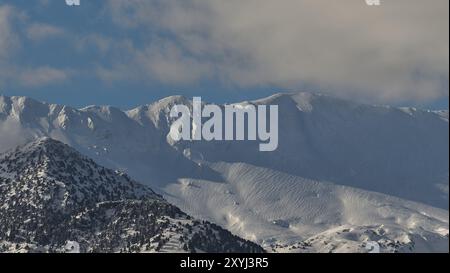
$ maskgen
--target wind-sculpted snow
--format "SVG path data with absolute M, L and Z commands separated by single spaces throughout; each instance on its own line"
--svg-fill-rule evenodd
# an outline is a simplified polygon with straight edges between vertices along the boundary
M 86 252 L 221 252 L 263 252 L 262 248 L 250 242 L 245 241 L 215 225 L 204 221 L 195 220 L 176 207 L 171 205 L 147 187 L 133 181 L 126 175 L 102 167 L 63 144 L 48 138 L 43 138 L 0 156 L 0 252 L 66 252 L 76 245 L 77 251 Z
M 113 107 L 93 106 L 78 110 L 69 107 L 42 103 L 23 97 L 0 97 L 0 127 L 5 124 L 12 128 L 19 128 L 23 137 L 16 137 L 18 144 L 36 137 L 48 136 L 68 144 L 100 164 L 127 173 L 134 179 L 150 186 L 168 200 L 193 216 L 217 223 L 238 235 L 265 245 L 268 250 L 281 251 L 365 251 L 364 243 L 377 237 L 386 251 L 448 251 L 449 154 L 448 111 L 434 111 L 359 104 L 322 95 L 300 93 L 275 95 L 261 100 L 239 104 L 274 104 L 279 106 L 279 146 L 275 152 L 259 153 L 258 142 L 244 141 L 225 142 L 185 141 L 174 142 L 167 138 L 172 120 L 169 116 L 171 107 L 176 104 L 185 104 L 192 108 L 190 99 L 177 96 L 170 97 L 125 112 Z M 10 134 L 5 145 L 0 142 L 0 151 L 13 147 Z M 379 234 L 375 236 L 365 236 L 370 233 Z M 334 237 L 337 244 L 330 244 Z
M 234 164 L 220 163 L 212 166 L 223 174 L 227 183 L 219 183 L 211 181 L 183 180 L 178 185 L 171 185 L 166 189 L 170 196 L 178 196 L 168 200 L 189 211 L 194 215 L 209 215 L 224 227 L 246 238 L 255 240 L 267 247 L 293 246 L 298 242 L 306 242 L 317 234 L 338 228 L 362 231 L 370 233 L 383 228 L 384 232 L 380 237 L 388 242 L 401 242 L 401 246 L 415 240 L 414 236 L 425 240 L 433 235 L 439 243 L 439 247 L 412 249 L 416 251 L 448 251 L 448 211 L 376 193 L 324 182 L 319 182 L 241 163 Z M 350 237 L 340 244 L 350 243 L 350 251 L 365 251 L 363 243 L 371 237 Z M 324 251 L 323 245 L 316 248 L 309 248 L 309 251 Z M 322 241 L 334 242 L 334 234 Z M 289 247 L 283 247 L 279 249 L 285 250 Z
M 224 174 L 225 184 L 212 181 L 184 179 L 167 187 L 168 200 L 195 216 L 207 215 L 222 226 L 248 239 L 256 241 L 269 249 L 273 247 L 274 251 L 332 251 L 365 252 L 364 243 L 373 240 L 383 242 L 387 247 L 383 251 L 448 251 L 448 211 L 382 194 L 336 185 L 332 183 L 314 181 L 263 168 L 241 163 L 221 163 L 212 165 L 213 168 Z M 349 230 L 346 237 L 339 238 L 333 230 Z M 324 234 L 310 246 L 306 247 L 311 239 L 322 233 Z M 379 234 L 375 236 L 353 236 L 352 232 L 367 234 Z M 428 241 L 429 245 L 419 245 L 418 241 Z

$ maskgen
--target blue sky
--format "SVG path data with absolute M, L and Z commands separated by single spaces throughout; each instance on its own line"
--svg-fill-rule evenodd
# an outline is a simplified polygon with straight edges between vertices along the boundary
M 263 97 L 278 92 L 308 91 L 325 93 L 368 103 L 399 105 L 411 105 L 429 108 L 448 108 L 448 0 L 423 1 L 413 0 L 384 1 L 380 7 L 368 7 L 362 0 L 334 1 L 248 0 L 244 1 L 148 0 L 81 0 L 80 7 L 68 7 L 63 0 L 0 0 L 0 93 L 6 95 L 23 95 L 50 102 L 66 104 L 78 107 L 93 104 L 107 104 L 127 108 L 151 102 L 165 96 L 180 94 L 190 97 L 199 95 L 212 102 L 229 102 Z

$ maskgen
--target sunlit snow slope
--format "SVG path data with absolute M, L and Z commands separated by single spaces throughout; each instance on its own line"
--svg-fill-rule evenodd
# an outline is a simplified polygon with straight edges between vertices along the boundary
M 448 251 L 448 158 L 448 111 L 437 112 L 407 108 L 364 105 L 321 95 L 300 93 L 276 95 L 265 99 L 247 103 L 280 105 L 280 134 L 279 147 L 275 152 L 259 153 L 258 142 L 169 142 L 167 138 L 170 122 L 168 114 L 172 105 L 180 103 L 189 104 L 189 100 L 182 97 L 171 97 L 124 112 L 116 108 L 95 106 L 79 109 L 42 103 L 23 97 L 0 97 L 0 152 L 35 137 L 46 136 L 65 142 L 103 165 L 127 172 L 135 179 L 146 183 L 164 195 L 166 199 L 191 215 L 215 222 L 243 237 L 262 244 L 270 251 L 366 251 L 365 244 L 370 241 L 378 241 L 382 251 Z

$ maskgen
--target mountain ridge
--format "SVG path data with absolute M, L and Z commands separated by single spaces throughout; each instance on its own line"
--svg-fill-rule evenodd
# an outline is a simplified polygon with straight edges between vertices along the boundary
M 191 252 L 203 251 L 208 252 L 263 252 L 259 246 L 241 239 L 213 224 L 193 219 L 155 193 L 150 189 L 132 180 L 125 174 L 113 171 L 100 166 L 87 157 L 83 156 L 68 146 L 50 138 L 42 138 L 1 155 L 0 156 L 0 198 L 2 205 L 0 209 L 0 250 L 8 252 L 66 252 L 67 245 L 76 245 L 77 251 L 86 252 L 161 252 L 171 242 L 170 251 Z
M 156 192 L 194 217 L 214 222 L 242 237 L 265 245 L 267 250 L 276 245 L 291 246 L 320 234 L 330 236 L 340 229 L 353 229 L 356 233 L 341 239 L 359 238 L 355 247 L 360 246 L 366 232 L 378 232 L 380 224 L 391 227 L 388 242 L 414 234 L 415 241 L 433 234 L 444 240 L 448 226 L 448 112 L 441 112 L 384 106 L 373 106 L 351 102 L 323 95 L 301 94 L 277 94 L 268 98 L 242 103 L 265 104 L 279 104 L 280 128 L 279 146 L 276 151 L 262 155 L 258 152 L 257 143 L 249 141 L 235 142 L 167 142 L 167 134 L 172 120 L 168 115 L 171 105 L 178 102 L 191 103 L 186 98 L 175 96 L 121 113 L 108 107 L 91 107 L 80 110 L 62 106 L 34 106 L 21 112 L 22 106 L 0 99 L 0 151 L 6 147 L 13 148 L 17 142 L 47 136 L 64 142 L 102 165 L 128 173 L 134 179 L 152 187 Z M 326 247 L 314 244 L 314 249 L 329 251 Z M 364 214 L 373 215 L 373 219 L 367 218 Z M 310 210 L 298 209 L 303 205 Z M 287 247 L 275 247 L 284 251 Z

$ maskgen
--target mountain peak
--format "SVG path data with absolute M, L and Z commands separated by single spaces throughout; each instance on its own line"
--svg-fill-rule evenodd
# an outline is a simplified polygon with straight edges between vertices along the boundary
M 63 147 L 68 149 L 72 149 L 71 147 L 65 144 L 50 137 L 45 136 L 43 137 L 37 138 L 37 139 L 29 143 L 28 142 L 28 146 L 37 147 L 45 147 L 50 148 Z
M 0 156 L 0 178 L 4 178 L 16 181 L 16 185 L 21 184 L 22 187 L 31 188 L 38 187 L 40 192 L 51 194 L 55 187 L 61 189 L 66 194 L 65 199 L 69 207 L 78 206 L 87 202 L 94 202 L 111 201 L 125 199 L 136 199 L 161 198 L 150 189 L 132 180 L 126 175 L 122 173 L 108 169 L 99 165 L 92 160 L 80 154 L 74 149 L 67 145 L 48 137 L 44 137 L 17 148 Z M 8 187 L 15 187 L 8 183 Z
M 12 151 L 8 152 L 3 155 L 3 158 L 12 157 L 25 157 L 28 155 L 35 155 L 36 153 L 40 153 L 42 157 L 38 157 L 38 160 L 43 160 L 45 155 L 46 159 L 56 160 L 56 157 L 70 157 L 75 158 L 78 160 L 89 160 L 75 150 L 69 146 L 61 142 L 49 137 L 42 137 L 34 140 L 24 145 L 16 147 L 16 149 Z
M 143 251 L 156 252 L 171 250 L 179 251 L 236 252 L 263 252 L 262 248 L 255 244 L 244 240 L 213 224 L 203 221 L 196 221 L 155 193 L 149 188 L 131 180 L 127 175 L 104 168 L 63 143 L 45 136 L 0 156 L 0 242 L 0 251 L 5 252 L 30 251 L 55 252 L 65 251 L 67 246 L 76 243 L 82 252 L 139 252 Z

